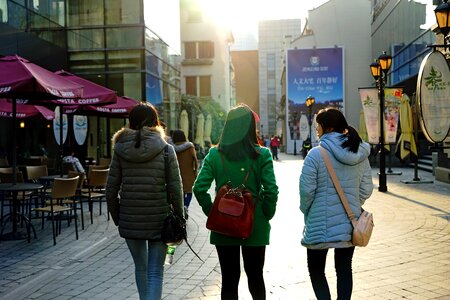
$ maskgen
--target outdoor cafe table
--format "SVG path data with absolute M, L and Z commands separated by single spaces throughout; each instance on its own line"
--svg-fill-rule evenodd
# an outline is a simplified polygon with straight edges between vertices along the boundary
M 29 225 L 31 230 L 31 223 L 29 219 L 24 215 L 18 212 L 19 201 L 17 199 L 18 192 L 35 191 L 39 190 L 43 188 L 43 184 L 29 183 L 0 183 L 0 191 L 5 192 L 10 192 L 12 195 L 12 212 L 8 215 L 10 215 L 10 219 L 12 223 L 12 232 L 7 236 L 1 236 L 7 239 L 21 239 L 22 237 L 17 231 L 17 217 L 22 218 Z M 1 200 L 4 201 L 4 199 Z
M 56 175 L 50 175 L 39 177 L 39 179 L 38 179 L 44 186 L 44 194 L 49 186 L 53 184 L 54 179 L 59 178 L 67 178 L 67 175 L 60 176 L 62 175 L 58 174 Z

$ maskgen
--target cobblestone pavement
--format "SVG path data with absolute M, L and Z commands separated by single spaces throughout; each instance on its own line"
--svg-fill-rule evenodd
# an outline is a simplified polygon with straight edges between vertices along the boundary
M 412 180 L 414 176 L 413 169 L 405 168 L 393 170 L 401 171 L 403 175 L 387 175 L 388 193 L 377 192 L 378 170 L 373 168 L 375 188 L 372 196 L 366 203 L 365 208 L 374 213 L 375 227 L 369 247 L 356 249 L 353 262 L 354 280 L 353 299 L 450 299 L 450 185 L 442 182 L 406 184 L 400 180 Z M 34 221 L 38 237 L 28 244 L 26 240 L 0 242 L 0 299 L 138 299 L 134 278 L 134 266 L 124 240 L 119 237 L 115 226 L 96 210 L 97 214 L 93 222 L 80 231 L 80 238 L 76 242 L 73 227 L 63 226 L 61 235 L 57 237 L 57 245 L 53 246 L 49 221 L 41 231 L 39 219 Z M 267 247 L 266 254 L 265 276 L 268 299 L 315 299 L 306 267 L 306 249 L 299 244 L 304 219 L 299 210 L 298 181 L 302 163 L 301 156 L 291 156 L 279 153 L 280 160 L 274 163 L 280 192 L 277 212 L 272 222 L 271 245 Z M 184 243 L 176 249 L 173 265 L 166 265 L 164 283 L 164 299 L 220 299 L 220 269 L 215 249 L 209 243 L 209 234 L 205 227 L 206 218 L 194 199 L 191 205 L 188 226 L 189 242 L 205 262 L 199 261 Z M 334 299 L 336 282 L 333 259 L 333 251 L 330 251 L 326 271 Z M 251 299 L 247 290 L 245 272 L 242 271 L 240 286 L 240 299 Z M 418 171 L 422 182 L 433 178 L 428 172 Z

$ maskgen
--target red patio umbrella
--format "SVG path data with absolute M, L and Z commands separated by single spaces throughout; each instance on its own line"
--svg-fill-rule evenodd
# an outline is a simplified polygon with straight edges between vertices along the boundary
M 43 117 L 48 120 L 53 120 L 55 116 L 53 111 L 45 107 L 37 105 L 26 105 L 17 103 L 16 106 L 16 112 L 15 114 L 16 118 L 20 119 L 32 117 L 39 115 Z M 6 99 L 0 99 L 0 117 L 6 117 L 13 118 L 13 106 L 11 102 L 6 101 Z
M 67 114 L 85 115 L 94 116 L 118 118 L 126 118 L 133 107 L 139 105 L 139 101 L 126 96 L 117 96 L 117 102 L 115 103 L 103 105 L 95 105 L 72 106 L 65 106 L 63 111 Z
M 93 105 L 75 106 L 64 106 L 64 113 L 69 114 L 80 115 L 93 116 L 97 116 L 97 137 L 100 138 L 100 126 L 99 117 L 116 118 L 124 118 L 128 117 L 129 113 L 133 107 L 139 105 L 140 101 L 134 99 L 126 96 L 117 96 L 117 102 L 112 104 L 91 106 Z M 97 161 L 99 161 L 100 156 L 99 149 L 97 152 Z M 96 142 L 100 145 L 100 139 Z M 109 134 L 109 126 L 107 129 Z
M 5 98 L 14 99 L 22 98 L 39 101 L 47 99 L 66 98 L 75 98 L 83 96 L 83 85 L 69 80 L 61 76 L 57 76 L 52 72 L 41 67 L 17 55 L 0 57 L 0 95 Z
M 12 156 L 13 178 L 15 183 L 16 177 L 16 167 L 17 163 L 16 158 L 16 99 L 27 99 L 33 101 L 40 102 L 46 99 L 66 98 L 67 99 L 81 97 L 83 96 L 83 86 L 67 79 L 43 68 L 17 55 L 5 56 L 0 57 L 0 96 L 12 100 L 13 131 L 12 132 Z
M 83 93 L 83 97 L 72 99 L 74 98 L 61 98 L 54 100 L 50 100 L 50 102 L 55 103 L 59 105 L 101 105 L 115 103 L 117 98 L 117 95 L 115 91 L 105 87 L 83 78 L 70 73 L 64 70 L 61 70 L 54 73 L 61 77 L 82 85 L 84 88 Z

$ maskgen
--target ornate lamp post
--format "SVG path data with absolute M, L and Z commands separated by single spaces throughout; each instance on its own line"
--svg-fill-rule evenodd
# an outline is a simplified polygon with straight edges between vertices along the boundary
M 385 52 L 378 57 L 377 61 L 371 64 L 370 67 L 372 75 L 376 81 L 378 89 L 379 97 L 379 120 L 380 134 L 379 138 L 380 154 L 380 163 L 379 182 L 379 186 L 378 190 L 381 192 L 387 192 L 385 164 L 386 153 L 384 147 L 385 145 L 384 122 L 385 118 L 384 117 L 385 99 L 384 90 L 387 79 L 387 74 L 391 66 L 392 61 L 392 57 Z
M 312 108 L 315 102 L 315 98 L 313 96 L 309 95 L 306 100 L 306 106 L 308 107 L 309 117 L 308 124 L 309 122 L 309 138 L 312 145 Z
M 448 0 L 444 0 L 441 4 L 438 5 L 434 11 L 435 13 L 436 19 L 438 26 L 444 37 L 444 47 L 446 44 L 446 37 L 450 30 L 450 5 L 448 2 Z

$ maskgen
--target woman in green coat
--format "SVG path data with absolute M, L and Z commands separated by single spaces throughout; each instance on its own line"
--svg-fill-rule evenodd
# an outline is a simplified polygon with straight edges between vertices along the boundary
M 275 214 L 278 192 L 273 166 L 273 162 L 269 148 L 258 146 L 256 130 L 257 115 L 246 105 L 240 104 L 229 111 L 219 143 L 216 147 L 211 148 L 203 163 L 201 170 L 194 184 L 193 192 L 204 213 L 208 216 L 212 206 L 213 196 L 208 192 L 214 180 L 217 193 L 218 188 L 231 181 L 233 187 L 237 187 L 242 184 L 249 168 L 250 172 L 245 187 L 250 191 L 256 204 L 253 231 L 250 237 L 246 239 L 233 238 L 211 231 L 210 242 L 216 247 L 221 268 L 222 278 L 221 299 L 238 299 L 238 287 L 240 276 L 240 253 L 242 248 L 244 268 L 248 278 L 248 286 L 253 299 L 266 299 L 266 294 L 263 273 L 265 257 L 265 247 L 269 244 L 270 236 L 270 221 Z

